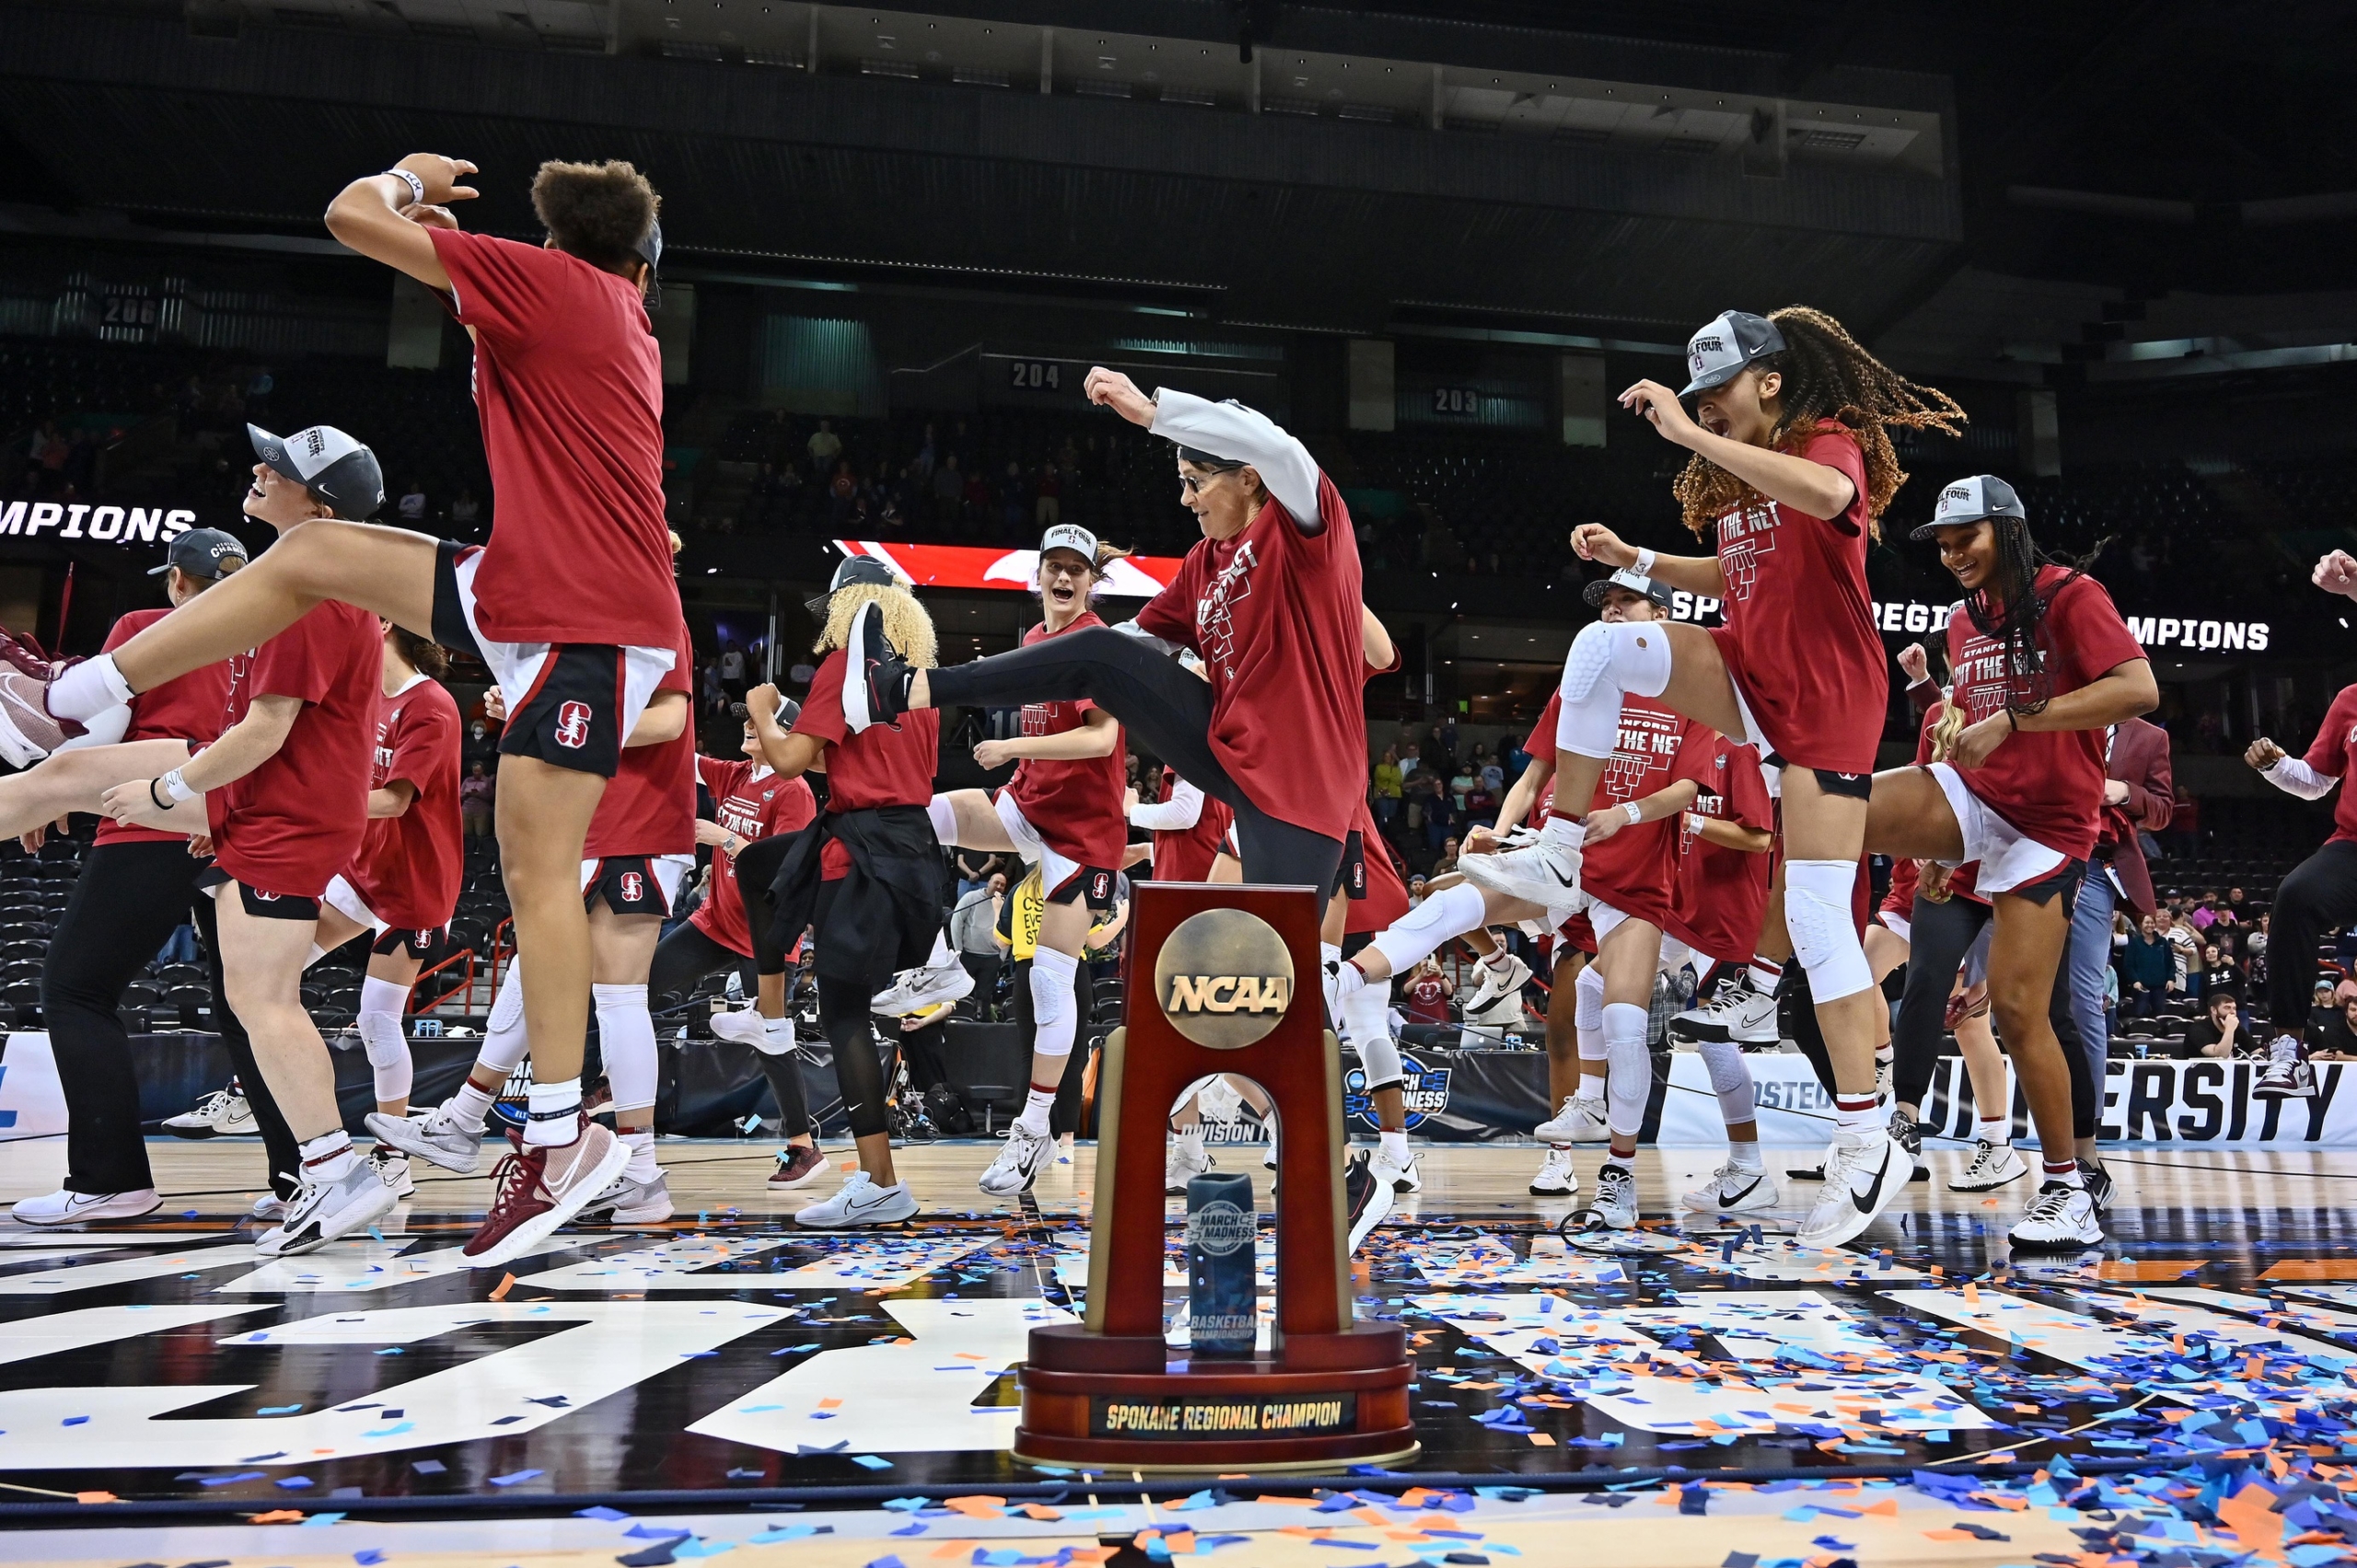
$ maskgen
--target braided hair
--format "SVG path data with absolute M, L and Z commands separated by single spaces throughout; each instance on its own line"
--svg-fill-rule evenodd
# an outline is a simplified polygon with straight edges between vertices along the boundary
M 2018 716 L 2041 713 L 2055 693 L 2039 638 L 2049 604 L 2073 582 L 2084 575 L 2110 540 L 2107 535 L 2082 557 L 2068 560 L 2050 556 L 2037 547 L 2025 518 L 1989 517 L 1996 555 L 1991 579 L 1963 601 L 1975 631 L 1999 644 L 2004 660 L 2007 709 Z M 2065 575 L 2042 588 L 2038 581 L 2040 571 L 2049 564 L 2064 568 Z
M 1869 537 L 1879 541 L 1881 516 L 1906 480 L 1886 431 L 1888 426 L 1937 430 L 1954 437 L 1966 417 L 1961 406 L 1942 391 L 1908 381 L 1874 357 L 1832 317 L 1809 308 L 1790 306 L 1769 314 L 1786 342 L 1784 350 L 1753 362 L 1756 374 L 1781 373 L 1780 415 L 1767 445 L 1779 451 L 1796 452 L 1826 420 L 1846 428 L 1860 443 L 1866 482 Z M 1686 525 L 1698 536 L 1730 510 L 1761 500 L 1749 484 L 1696 453 L 1672 485 Z

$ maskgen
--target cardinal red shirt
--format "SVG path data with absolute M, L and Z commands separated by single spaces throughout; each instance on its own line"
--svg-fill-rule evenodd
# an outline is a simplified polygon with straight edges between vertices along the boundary
M 1439 976 L 1424 975 L 1411 980 L 1404 988 L 1404 1013 L 1410 1021 L 1427 1024 L 1446 1024 L 1449 1020 L 1449 996 L 1444 981 Z
M 1757 750 L 1706 730 L 1698 742 L 1692 775 L 1701 788 L 1696 800 L 1675 822 L 1678 853 L 1677 883 L 1666 931 L 1713 960 L 1747 961 L 1755 951 L 1769 895 L 1771 856 L 1766 852 L 1751 853 L 1710 842 L 1691 822 L 1694 817 L 1726 821 L 1748 829 L 1773 832 L 1774 817 Z
M 1060 761 L 1028 759 L 1021 761 L 1007 786 L 1025 819 L 1057 854 L 1085 867 L 1111 870 L 1119 868 L 1128 842 L 1124 807 L 1127 782 L 1123 743 L 1117 726 L 1114 749 L 1101 758 Z M 1028 704 L 1021 711 L 1021 735 L 1027 738 L 1062 734 L 1081 728 L 1094 703 L 1083 700 Z M 1061 633 L 1050 633 L 1044 622 L 1031 626 L 1023 638 L 1026 646 L 1074 631 L 1106 625 L 1093 611 L 1084 611 Z
M 2319 775 L 2345 780 L 2335 806 L 2334 830 L 2328 842 L 2357 842 L 2357 795 L 2345 781 L 2352 752 L 2357 752 L 2357 684 L 2343 688 L 2332 702 L 2316 736 L 2305 755 L 2305 762 Z
M 383 788 L 405 779 L 415 790 L 408 808 L 401 816 L 369 820 L 359 854 L 345 874 L 371 912 L 391 928 L 434 930 L 448 923 L 463 880 L 462 827 L 458 798 L 461 721 L 453 697 L 444 686 L 422 674 L 396 695 L 380 699 L 370 788 Z
M 1349 830 L 1353 802 L 1364 793 L 1367 768 L 1363 691 L 1362 573 L 1348 511 L 1329 478 L 1319 473 L 1319 533 L 1305 536 L 1273 498 L 1233 540 L 1197 541 L 1169 586 L 1140 610 L 1137 623 L 1157 636 L 1192 648 L 1202 656 L 1213 692 L 1210 749 L 1252 802 L 1273 818 L 1339 841 Z
M 279 750 L 249 775 L 206 793 L 207 809 L 219 868 L 256 891 L 316 899 L 355 855 L 365 836 L 381 679 L 381 633 L 377 617 L 339 601 L 325 601 L 238 663 L 224 730 L 243 719 L 257 696 L 293 697 L 303 703 Z
M 1915 763 L 1918 767 L 1927 766 L 1933 759 L 1933 734 L 1947 707 L 1945 698 L 1933 702 L 1921 720 Z M 1945 886 L 1950 895 L 1985 905 L 1989 901 L 1977 893 L 1977 862 L 1968 862 L 1949 871 Z M 1908 902 L 1896 912 L 1911 916 L 1911 903 L 1921 886 L 1922 865 L 1911 860 L 1905 862 Z M 1894 873 L 1893 886 L 1894 896 L 1898 885 L 1898 873 Z
M 1157 830 L 1153 835 L 1152 877 L 1156 881 L 1208 881 L 1212 865 L 1233 821 L 1233 810 L 1219 799 L 1205 796 L 1197 821 L 1190 829 Z M 1179 780 L 1175 771 L 1166 766 L 1162 775 L 1162 798 L 1168 801 Z
M 1724 624 L 1711 631 L 1729 671 L 1763 732 L 1765 745 L 1789 765 L 1852 773 L 1871 773 L 1884 722 L 1888 685 L 1886 653 L 1873 616 L 1865 567 L 1869 540 L 1868 495 L 1862 454 L 1854 436 L 1828 421 L 1797 455 L 1846 474 L 1855 488 L 1851 506 L 1833 519 L 1816 519 L 1781 505 L 1758 501 L 1723 515 L 1716 523 L 1716 554 L 1725 581 Z
M 717 823 L 749 842 L 773 833 L 796 831 L 816 819 L 815 795 L 804 779 L 782 780 L 771 768 L 747 760 L 727 761 L 699 756 L 694 763 L 698 778 L 713 793 Z M 715 942 L 749 958 L 754 951 L 734 856 L 715 846 L 711 890 L 690 922 Z
M 1376 823 L 1366 799 L 1361 796 L 1351 829 L 1361 835 L 1364 880 L 1363 895 L 1346 900 L 1346 935 L 1372 934 L 1385 930 L 1410 912 L 1409 894 L 1388 843 Z
M 493 533 L 475 578 L 477 623 L 483 636 L 499 641 L 670 646 L 681 620 L 664 512 L 661 357 L 636 285 L 563 251 L 479 235 L 430 227 L 427 231 L 450 282 L 451 311 L 475 335 L 474 389 L 497 505 Z
M 231 691 L 231 663 L 224 661 L 185 674 L 136 695 L 131 700 L 131 718 L 123 741 L 174 738 L 190 741 L 192 750 L 218 738 Z M 125 825 L 101 816 L 93 842 L 99 844 L 113 842 L 182 841 L 189 835 Z M 111 652 L 170 611 L 167 607 L 133 611 L 118 619 L 107 636 L 103 651 Z
M 2009 736 L 1980 768 L 1958 771 L 1974 795 L 2025 836 L 2073 859 L 2084 859 L 2093 849 L 2103 807 L 2105 728 L 2018 733 Z M 2049 565 L 2037 575 L 2037 589 L 2051 598 L 2037 635 L 2055 697 L 2084 687 L 2119 665 L 2145 656 L 2100 582 Z M 1956 699 L 1963 705 L 1968 725 L 1991 715 L 2028 694 L 2010 684 L 2003 645 L 1978 631 L 1961 603 L 1951 614 L 1947 640 Z
M 938 757 L 939 713 L 932 708 L 902 714 L 897 728 L 878 723 L 857 734 L 851 733 L 841 706 L 846 653 L 835 648 L 821 660 L 793 730 L 826 741 L 827 811 L 833 813 L 895 806 L 926 807 L 930 802 Z M 822 853 L 822 875 L 830 880 L 846 875 L 850 867 L 850 854 L 839 842 L 830 841 Z
M 1725 744 L 1715 731 L 1632 693 L 1624 700 L 1614 754 L 1607 764 L 1591 807 L 1597 809 L 1648 796 L 1681 779 L 1701 780 L 1703 761 L 1713 744 Z M 1610 837 L 1583 849 L 1582 889 L 1621 912 L 1666 929 L 1677 875 L 1678 822 L 1667 819 L 1623 827 Z M 1555 738 L 1561 695 L 1551 698 L 1524 748 L 1532 757 L 1552 762 L 1556 756 Z
M 621 763 L 595 809 L 585 844 L 585 858 L 686 854 L 695 852 L 695 735 L 691 720 L 679 736 L 661 744 L 623 748 Z M 691 692 L 692 653 L 683 623 L 673 638 L 674 664 L 656 685 L 656 692 Z

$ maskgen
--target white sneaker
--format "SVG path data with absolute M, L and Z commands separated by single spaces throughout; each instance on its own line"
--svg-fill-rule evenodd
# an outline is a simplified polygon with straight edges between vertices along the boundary
M 1901 1195 L 1911 1175 L 1911 1156 L 1882 1128 L 1858 1132 L 1838 1131 L 1825 1158 L 1822 1191 L 1795 1239 L 1805 1248 L 1821 1249 L 1839 1246 L 1864 1231 Z
M 1877 1099 L 1889 1096 L 1895 1074 L 1895 1053 L 1877 1053 L 1875 1062 L 1875 1093 Z
M 1532 1195 L 1550 1197 L 1568 1197 L 1577 1192 L 1579 1184 L 1569 1149 L 1550 1148 L 1539 1171 L 1531 1180 L 1528 1190 Z
M 259 1130 L 245 1096 L 225 1088 L 208 1095 L 194 1109 L 165 1120 L 161 1124 L 164 1130 L 179 1137 L 197 1139 L 226 1135 L 251 1135 Z
M 287 1205 L 284 1200 L 280 1199 L 273 1192 L 265 1192 L 255 1200 L 248 1211 L 251 1218 L 275 1220 L 286 1213 Z
M 2300 1040 L 2287 1033 L 2276 1036 L 2270 1043 L 2270 1063 L 2261 1073 L 2249 1092 L 2254 1099 L 2273 1099 L 2313 1097 L 2316 1091 L 2313 1069 L 2302 1056 Z
M 1582 1229 L 1633 1230 L 1638 1221 L 1637 1191 L 1634 1174 L 1626 1167 L 1608 1162 L 1600 1168 L 1593 1204 L 1576 1216 Z
M 1018 1123 L 1009 1129 L 1004 1144 L 978 1181 L 981 1191 L 991 1196 L 1003 1198 L 1016 1196 L 1031 1188 L 1053 1152 L 1054 1139 L 1028 1132 Z
M 626 1171 L 581 1209 L 580 1218 L 609 1218 L 619 1224 L 654 1224 L 670 1218 L 675 1211 L 664 1173 L 658 1169 L 653 1179 L 642 1182 L 632 1178 Z
M 1720 1167 L 1706 1183 L 1685 1193 L 1680 1201 L 1686 1209 L 1707 1213 L 1744 1212 L 1774 1208 L 1782 1197 L 1776 1181 L 1763 1169 L 1747 1169 L 1730 1160 Z
M 1970 1192 L 1988 1191 L 2007 1184 L 2027 1174 L 2029 1168 L 2011 1144 L 1998 1144 L 1983 1139 L 1977 1141 L 1974 1154 L 1965 1171 L 1947 1183 L 1950 1191 Z
M 486 1135 L 484 1127 L 466 1128 L 452 1112 L 451 1102 L 447 1101 L 423 1116 L 393 1116 L 379 1112 L 369 1112 L 365 1119 L 367 1129 L 385 1145 L 461 1175 L 472 1175 L 478 1167 L 481 1146 Z
M 387 1144 L 379 1144 L 369 1152 L 368 1158 L 389 1188 L 392 1189 L 397 1199 L 414 1195 L 415 1188 L 411 1173 L 410 1158 L 406 1154 Z
M 1416 1158 L 1411 1150 L 1403 1159 L 1395 1161 L 1379 1144 L 1371 1162 L 1371 1173 L 1378 1182 L 1387 1182 L 1395 1193 L 1411 1193 L 1420 1191 L 1422 1184 Z
M 1264 1169 L 1272 1172 L 1278 1168 L 1278 1150 L 1274 1136 L 1272 1134 L 1266 1144 L 1262 1165 Z
M 255 1239 L 256 1255 L 269 1259 L 308 1252 L 343 1236 L 365 1229 L 391 1210 L 399 1199 L 370 1158 L 355 1157 L 349 1171 L 331 1182 L 304 1179 L 279 1225 Z
M 854 1171 L 833 1196 L 795 1213 L 795 1223 L 805 1227 L 836 1229 L 899 1223 L 915 1217 L 919 1207 L 904 1182 L 888 1187 L 877 1187 L 865 1171 Z
M 136 1219 L 160 1208 L 161 1198 L 154 1188 L 114 1193 L 87 1194 L 62 1190 L 49 1194 L 24 1199 L 12 1205 L 11 1215 L 20 1224 L 46 1226 L 69 1226 L 101 1221 Z
M 2092 1198 L 2084 1189 L 2048 1180 L 2032 1200 L 2023 1218 L 2011 1229 L 2010 1239 L 2014 1250 L 2074 1250 L 2101 1244 L 2105 1236 Z
M 1582 858 L 1579 849 L 1539 842 L 1524 849 L 1461 857 L 1457 867 L 1469 882 L 1485 890 L 1553 909 L 1578 902 Z
M 46 682 L 12 668 L 0 670 L 0 756 L 17 769 L 29 769 L 57 749 L 68 737 L 59 721 L 48 714 L 45 703 Z
M 1371 1157 L 1364 1153 L 1346 1156 L 1344 1190 L 1347 1226 L 1345 1256 L 1354 1256 L 1375 1227 L 1389 1214 L 1394 1193 L 1390 1184 L 1376 1178 Z
M 955 957 L 949 963 L 935 967 L 919 967 L 897 972 L 891 987 L 877 994 L 871 1001 L 871 1012 L 881 1016 L 902 1016 L 945 1004 L 953 1004 L 970 995 L 975 988 L 974 977 Z
M 1503 952 L 1504 965 L 1494 965 L 1485 960 L 1477 967 L 1480 975 L 1480 983 L 1470 999 L 1464 1004 L 1464 1010 L 1469 1016 L 1484 1012 L 1490 1005 L 1508 998 L 1516 998 L 1532 975 L 1527 964 L 1511 952 Z
M 1213 1168 L 1215 1162 L 1205 1149 L 1201 1135 L 1191 1136 L 1182 1134 L 1174 1137 L 1167 1147 L 1166 1158 L 1166 1196 L 1184 1196 L 1190 1179 Z
M 1573 1144 L 1604 1142 L 1609 1140 L 1606 1103 L 1603 1099 L 1572 1097 L 1565 1099 L 1558 1116 L 1533 1128 L 1532 1137 L 1552 1144 Z
M 771 1026 L 788 1024 L 786 1019 L 772 1020 L 762 1017 L 755 1009 L 713 1013 L 711 1019 L 712 1031 L 719 1039 L 747 1045 L 770 1054 Z
M 1732 1041 L 1739 1044 L 1771 1045 L 1780 1041 L 1775 996 L 1752 988 L 1747 974 L 1732 985 L 1723 984 L 1709 1004 L 1674 1016 L 1667 1028 L 1671 1040 L 1683 1042 Z

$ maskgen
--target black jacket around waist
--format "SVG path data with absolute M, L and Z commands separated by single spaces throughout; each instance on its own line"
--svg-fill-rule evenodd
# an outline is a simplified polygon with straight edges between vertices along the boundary
M 897 970 L 922 965 L 929 955 L 941 920 L 943 873 L 939 845 L 924 807 L 899 806 L 822 813 L 794 837 L 771 889 L 776 910 L 772 935 L 784 951 L 812 922 L 821 901 L 823 846 L 831 840 L 844 844 L 852 865 L 834 889 L 823 925 L 814 932 L 815 969 L 819 979 L 849 981 L 881 989 Z

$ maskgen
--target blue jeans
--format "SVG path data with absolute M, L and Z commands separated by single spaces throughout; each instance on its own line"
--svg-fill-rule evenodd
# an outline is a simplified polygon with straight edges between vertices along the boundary
M 2067 956 L 2072 1015 L 2077 1024 L 2099 1097 L 2104 1080 L 2108 1040 L 2105 1004 L 2105 973 L 2111 961 L 2113 923 L 2118 894 L 2104 865 L 2092 862 L 2082 880 L 2073 917 Z

